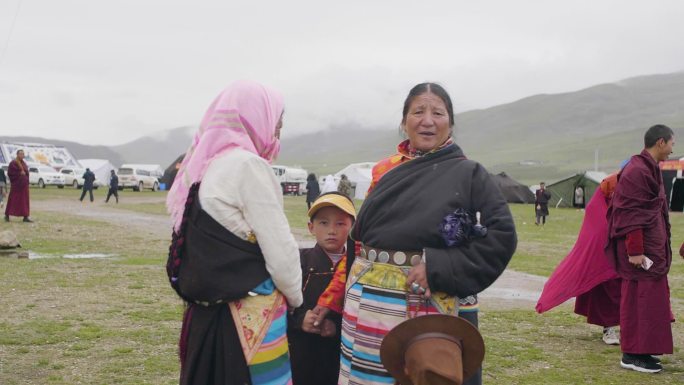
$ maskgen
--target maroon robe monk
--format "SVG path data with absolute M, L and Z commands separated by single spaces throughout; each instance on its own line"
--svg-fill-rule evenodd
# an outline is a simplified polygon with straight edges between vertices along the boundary
M 29 197 L 29 170 L 27 165 L 23 160 L 23 150 L 18 150 L 16 158 L 9 163 L 7 174 L 11 183 L 5 213 L 5 220 L 8 221 L 10 216 L 22 216 L 27 222 L 30 214 Z
M 663 185 L 662 176 L 657 163 L 671 153 L 673 139 L 658 139 L 658 144 L 648 147 L 648 131 L 646 138 L 647 148 L 638 155 L 633 156 L 620 175 L 607 215 L 609 230 L 609 241 L 607 249 L 615 264 L 617 273 L 623 279 L 622 284 L 620 310 L 621 342 L 621 351 L 638 359 L 647 359 L 646 355 L 672 354 L 673 350 L 673 340 L 671 327 L 672 315 L 670 310 L 669 291 L 667 276 L 671 263 L 670 230 L 667 201 Z M 639 370 L 644 364 L 625 365 L 625 354 L 621 366 L 640 371 L 654 372 L 660 370 Z M 640 266 L 644 256 L 653 261 L 653 265 L 647 271 Z

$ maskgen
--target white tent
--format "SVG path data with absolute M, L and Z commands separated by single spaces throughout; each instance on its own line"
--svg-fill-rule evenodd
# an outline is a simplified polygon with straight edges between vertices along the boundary
M 362 163 L 356 163 L 350 164 L 338 172 L 334 175 L 336 180 L 339 180 L 342 174 L 345 174 L 355 188 L 354 193 L 354 199 L 365 199 L 366 192 L 370 186 L 372 179 L 372 168 L 377 163 L 371 162 L 364 162 Z
M 109 184 L 110 176 L 110 170 L 116 170 L 116 167 L 112 163 L 105 159 L 79 159 L 78 161 L 84 169 L 89 168 L 95 175 L 97 180 L 102 186 L 106 186 Z

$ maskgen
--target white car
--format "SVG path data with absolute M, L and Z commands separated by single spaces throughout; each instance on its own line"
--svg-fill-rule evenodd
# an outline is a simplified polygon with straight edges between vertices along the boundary
M 69 167 L 65 167 L 60 170 L 60 173 L 65 177 L 65 185 L 70 185 L 77 189 L 82 188 L 84 183 L 83 174 L 85 173 L 85 169 L 79 168 Z M 96 179 L 93 183 L 94 190 L 103 185 L 100 181 Z
M 59 188 L 63 188 L 65 184 L 65 179 L 63 175 L 53 168 L 49 166 L 40 164 L 33 164 L 29 166 L 29 184 L 36 185 L 40 188 L 44 188 L 48 185 L 55 185 Z
M 148 171 L 137 168 L 127 167 L 122 167 L 118 169 L 117 174 L 119 178 L 119 190 L 123 190 L 125 188 L 131 188 L 135 191 L 141 191 L 144 189 L 150 189 L 153 191 L 159 191 L 159 180 Z

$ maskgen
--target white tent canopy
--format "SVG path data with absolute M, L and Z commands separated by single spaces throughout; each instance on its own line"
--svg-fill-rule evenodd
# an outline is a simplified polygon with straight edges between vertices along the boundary
M 83 169 L 88 168 L 95 174 L 96 178 L 100 183 L 100 185 L 107 186 L 109 182 L 110 178 L 110 170 L 116 170 L 116 167 L 112 163 L 105 159 L 79 159 L 78 161 L 82 166 Z
M 365 199 L 366 192 L 370 186 L 372 179 L 372 169 L 376 162 L 364 162 L 362 163 L 356 163 L 350 164 L 341 170 L 334 174 L 335 180 L 339 180 L 342 174 L 346 175 L 350 181 L 355 186 L 354 199 Z

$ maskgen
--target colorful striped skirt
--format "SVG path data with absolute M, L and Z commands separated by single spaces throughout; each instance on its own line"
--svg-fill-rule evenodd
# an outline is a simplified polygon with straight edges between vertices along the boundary
M 292 380 L 286 331 L 287 327 L 287 305 L 283 296 L 276 291 L 269 295 L 249 296 L 243 299 L 230 303 L 230 308 L 238 333 L 250 374 L 252 385 L 292 385 Z
M 347 283 L 342 326 L 341 363 L 338 385 L 378 385 L 395 384 L 394 380 L 384 368 L 380 359 L 380 346 L 385 335 L 395 326 L 407 319 L 428 314 L 441 314 L 460 315 L 464 312 L 477 312 L 477 300 L 464 306 L 459 304 L 458 298 L 437 292 L 428 300 L 406 291 L 406 277 L 410 268 L 374 262 L 357 258 L 352 266 Z

